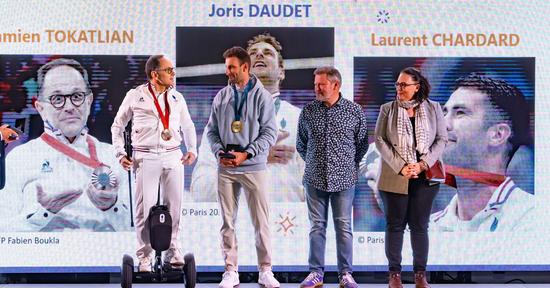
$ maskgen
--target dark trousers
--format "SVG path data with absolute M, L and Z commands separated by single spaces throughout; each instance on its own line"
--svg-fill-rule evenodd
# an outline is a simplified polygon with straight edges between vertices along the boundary
M 385 240 L 385 251 L 389 264 L 389 271 L 396 272 L 401 272 L 402 251 L 404 231 L 408 223 L 411 236 L 411 243 L 413 254 L 413 268 L 415 272 L 422 271 L 426 271 L 429 247 L 428 226 L 433 201 L 439 190 L 439 184 L 431 185 L 425 178 L 409 179 L 409 184 L 408 195 L 388 192 L 380 191 L 381 197 L 383 201 L 386 219 Z

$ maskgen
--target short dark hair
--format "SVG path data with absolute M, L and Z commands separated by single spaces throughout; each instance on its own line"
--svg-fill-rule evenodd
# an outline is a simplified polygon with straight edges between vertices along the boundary
M 464 77 L 457 79 L 455 83 L 455 91 L 459 88 L 463 87 L 476 89 L 486 94 L 490 103 L 501 115 L 505 121 L 510 121 L 512 128 L 512 136 L 509 141 L 515 149 L 521 145 L 527 145 L 531 144 L 529 124 L 530 123 L 529 114 L 531 110 L 522 92 L 515 86 L 510 84 L 505 81 L 489 77 L 479 73 L 472 73 Z
M 325 67 L 320 67 L 314 70 L 314 75 L 320 75 L 325 74 L 329 80 L 329 81 L 333 82 L 337 82 L 341 87 L 342 79 L 340 72 L 334 67 L 332 66 L 323 66 Z
M 239 64 L 241 65 L 245 63 L 247 64 L 249 69 L 251 68 L 251 59 L 247 51 L 241 47 L 237 46 L 235 46 L 226 50 L 223 54 L 224 59 L 226 59 L 231 57 L 235 57 L 239 60 Z
M 43 98 L 42 92 L 44 84 L 44 79 L 46 74 L 52 69 L 61 66 L 68 66 L 78 71 L 82 76 L 86 85 L 88 92 L 92 91 L 91 90 L 88 78 L 88 74 L 85 68 L 77 61 L 73 59 L 61 58 L 49 62 L 40 67 L 37 72 L 37 82 L 39 98 Z
M 402 73 L 409 75 L 413 80 L 414 81 L 418 82 L 419 86 L 420 86 L 418 92 L 417 90 L 413 96 L 413 99 L 415 99 L 420 102 L 422 102 L 427 99 L 428 99 L 430 91 L 431 91 L 431 86 L 428 80 L 422 73 L 419 69 L 412 67 L 407 67 L 400 71 L 400 75 Z
M 153 78 L 152 77 L 151 73 L 156 70 L 160 68 L 160 59 L 164 57 L 164 55 L 160 54 L 156 55 L 154 55 L 150 56 L 145 65 L 145 72 L 146 74 L 148 79 L 150 80 Z
M 251 46 L 257 43 L 264 42 L 272 46 L 276 50 L 278 57 L 278 61 L 279 67 L 284 68 L 283 57 L 281 53 L 282 49 L 283 49 L 282 46 L 278 40 L 267 32 L 263 33 L 255 36 L 247 42 L 247 51 L 249 50 Z

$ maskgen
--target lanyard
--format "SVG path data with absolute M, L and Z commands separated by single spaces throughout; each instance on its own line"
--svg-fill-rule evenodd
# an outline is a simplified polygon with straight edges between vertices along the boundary
M 280 96 L 276 96 L 274 103 L 275 107 L 275 114 L 277 115 L 280 108 L 281 104 Z
M 169 127 L 170 107 L 168 101 L 168 90 L 166 90 L 164 94 L 165 109 L 165 113 L 163 113 L 158 101 L 158 100 L 153 91 L 151 83 L 149 83 L 148 88 L 154 101 L 154 103 L 158 113 L 164 129 L 168 129 Z
M 232 85 L 232 87 L 234 91 L 234 101 L 233 106 L 235 114 L 235 121 L 240 121 L 241 116 L 242 112 L 242 109 L 246 101 L 248 92 L 252 89 L 253 85 L 253 79 L 251 78 L 248 83 L 243 92 L 242 99 L 239 99 L 239 95 L 237 90 L 236 85 Z

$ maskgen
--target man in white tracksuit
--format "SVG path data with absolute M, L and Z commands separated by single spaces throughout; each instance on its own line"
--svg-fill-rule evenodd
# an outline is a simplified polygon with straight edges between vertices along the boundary
M 75 229 L 94 231 L 121 231 L 130 229 L 127 178 L 125 171 L 120 168 L 114 155 L 114 148 L 109 144 L 101 142 L 89 134 L 86 125 L 93 99 L 86 70 L 77 61 L 70 59 L 57 59 L 42 66 L 37 72 L 38 96 L 35 106 L 44 122 L 44 132 L 41 136 L 15 148 L 6 157 L 6 187 L 0 193 L 0 231 L 63 231 Z
M 276 38 L 267 33 L 262 33 L 249 40 L 247 50 L 251 59 L 251 65 L 250 72 L 261 81 L 265 89 L 271 93 L 275 108 L 275 114 L 278 134 L 276 144 L 270 148 L 268 156 L 267 171 L 271 180 L 266 187 L 266 193 L 270 202 L 305 202 L 305 197 L 302 179 L 304 172 L 305 164 L 296 151 L 296 140 L 298 121 L 301 109 L 282 99 L 280 95 L 280 89 L 281 83 L 285 78 L 284 62 L 281 53 L 282 47 Z M 211 181 L 217 177 L 217 160 L 210 147 L 207 137 L 206 127 L 202 136 L 198 159 L 193 171 L 190 191 L 195 202 L 212 202 L 217 201 L 217 181 Z
M 182 194 L 184 190 L 183 164 L 188 165 L 192 164 L 196 158 L 196 140 L 195 127 L 190 116 L 185 99 L 180 93 L 173 89 L 175 72 L 172 62 L 162 55 L 154 55 L 148 59 L 145 69 L 149 82 L 129 91 L 125 97 L 118 111 L 111 129 L 113 141 L 120 164 L 126 169 L 134 168 L 136 175 L 136 231 L 138 243 L 137 256 L 139 260 L 139 271 L 151 271 L 151 258 L 152 248 L 150 244 L 149 232 L 146 226 L 149 210 L 157 201 L 159 182 L 161 190 L 161 203 L 168 205 L 172 220 L 172 231 L 170 249 L 165 253 L 164 262 L 174 266 L 180 267 L 184 264 L 178 241 Z M 130 120 L 132 121 L 132 142 L 133 156 L 130 160 L 124 148 L 123 130 Z M 180 149 L 182 134 L 187 151 L 184 155 Z

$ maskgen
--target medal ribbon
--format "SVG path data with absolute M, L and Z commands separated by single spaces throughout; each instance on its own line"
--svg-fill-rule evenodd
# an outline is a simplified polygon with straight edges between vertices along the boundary
M 474 170 L 445 164 L 446 174 L 456 177 L 458 177 L 470 180 L 474 182 L 491 186 L 498 187 L 505 181 L 506 177 L 505 175 L 497 174 L 493 173 Z M 447 179 L 450 177 L 446 177 L 446 184 L 452 184 L 454 179 Z M 456 187 L 456 181 L 453 186 Z
M 504 175 L 493 173 L 474 170 L 472 169 L 464 168 L 447 164 L 444 164 L 445 170 L 445 180 L 444 184 L 448 185 L 452 187 L 457 188 L 456 177 L 467 179 L 477 183 L 483 184 L 496 187 L 500 186 L 505 180 L 506 176 Z M 374 142 L 370 142 L 371 145 Z
M 65 155 L 76 161 L 89 167 L 94 169 L 101 166 L 107 166 L 98 160 L 97 154 L 96 147 L 91 137 L 87 135 L 86 142 L 87 142 L 90 155 L 89 157 L 84 155 L 56 139 L 52 136 L 44 132 L 40 137 L 44 142 L 56 150 Z
M 148 87 L 149 91 L 151 94 L 154 101 L 155 106 L 159 115 L 159 117 L 163 125 L 164 129 L 168 129 L 169 127 L 170 107 L 168 101 L 168 90 L 166 90 L 164 94 L 165 109 L 165 113 L 163 113 L 157 98 L 154 93 L 152 87 L 151 83 L 149 83 Z
M 247 93 L 252 89 L 253 85 L 253 79 L 251 78 L 248 83 L 243 92 L 242 101 L 240 101 L 236 85 L 232 85 L 234 92 L 234 100 L 233 106 L 235 114 L 235 121 L 240 121 L 242 110 L 243 107 L 247 99 Z

